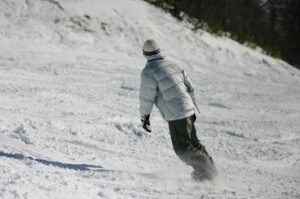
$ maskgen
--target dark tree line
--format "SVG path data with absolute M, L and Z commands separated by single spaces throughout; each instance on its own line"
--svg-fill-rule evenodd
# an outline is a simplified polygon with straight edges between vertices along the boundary
M 300 67 L 300 0 L 146 0 L 152 3 L 168 10 L 175 16 L 181 20 L 181 13 L 183 12 L 196 19 L 195 28 L 204 28 L 212 32 L 219 34 L 225 33 L 230 33 L 231 37 L 236 40 L 243 43 L 253 43 L 261 47 L 272 56 L 281 58 L 293 65 Z

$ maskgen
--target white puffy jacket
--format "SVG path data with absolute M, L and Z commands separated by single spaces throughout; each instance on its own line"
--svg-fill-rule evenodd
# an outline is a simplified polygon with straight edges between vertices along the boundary
M 170 61 L 166 60 L 162 58 L 152 60 L 148 61 L 145 67 L 141 73 L 140 98 L 140 112 L 141 116 L 147 115 L 151 113 L 154 104 L 156 104 L 162 115 L 165 120 L 170 121 L 182 119 L 190 116 L 194 114 L 194 104 L 195 100 L 194 95 L 194 90 L 191 81 L 184 72 L 174 63 Z

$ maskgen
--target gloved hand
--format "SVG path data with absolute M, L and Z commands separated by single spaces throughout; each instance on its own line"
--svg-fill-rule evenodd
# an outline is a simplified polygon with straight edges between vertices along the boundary
M 145 115 L 141 117 L 142 126 L 147 132 L 151 132 L 150 121 L 150 115 Z
M 197 116 L 196 118 L 196 114 L 194 114 L 193 113 L 192 118 L 195 123 Z

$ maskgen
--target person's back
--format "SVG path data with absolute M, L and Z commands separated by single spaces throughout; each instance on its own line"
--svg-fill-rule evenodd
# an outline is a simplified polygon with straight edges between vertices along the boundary
M 176 64 L 161 57 L 158 57 L 148 61 L 146 65 L 141 74 L 141 87 L 140 91 L 141 103 L 145 103 L 145 106 L 141 106 L 141 108 L 146 107 L 146 110 L 140 110 L 142 114 L 149 114 L 149 110 L 147 105 L 149 101 L 154 99 L 154 102 L 160 111 L 165 120 L 169 121 L 176 120 L 188 117 L 194 114 L 193 89 L 187 78 L 184 73 Z M 152 90 L 146 88 L 150 86 Z

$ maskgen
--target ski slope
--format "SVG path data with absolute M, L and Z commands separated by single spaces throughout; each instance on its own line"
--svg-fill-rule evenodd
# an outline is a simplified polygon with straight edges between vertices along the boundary
M 142 199 L 147 198 L 172 199 L 205 198 L 300 198 L 300 72 L 282 61 L 271 58 L 256 50 L 250 49 L 224 37 L 216 37 L 204 31 L 193 32 L 187 22 L 179 22 L 170 15 L 140 0 L 0 0 L 0 199 L 17 198 L 110 198 L 131 198 Z M 139 76 L 145 62 L 141 52 L 142 43 L 149 38 L 156 39 L 160 45 L 164 56 L 177 62 L 189 75 L 195 84 L 195 93 L 201 113 L 197 118 L 196 125 L 198 136 L 214 159 L 220 175 L 216 182 L 195 182 L 189 177 L 192 169 L 179 160 L 173 151 L 167 125 L 155 108 L 151 114 L 152 134 L 145 133 L 141 128 L 138 108 Z

